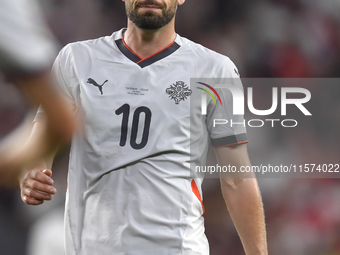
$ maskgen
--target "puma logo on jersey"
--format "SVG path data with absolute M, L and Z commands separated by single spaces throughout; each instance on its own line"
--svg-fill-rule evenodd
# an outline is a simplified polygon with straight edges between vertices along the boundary
M 98 87 L 98 88 L 100 92 L 102 96 L 103 94 L 103 85 L 109 80 L 105 80 L 102 85 L 97 84 L 97 82 L 91 78 L 88 78 L 87 83 L 92 84 L 94 86 Z
M 178 81 L 174 84 L 170 85 L 170 86 L 171 87 L 166 89 L 166 94 L 168 94 L 170 98 L 174 100 L 176 104 L 179 104 L 180 101 L 184 101 L 189 96 L 192 94 L 192 90 L 188 88 L 188 86 L 182 81 Z

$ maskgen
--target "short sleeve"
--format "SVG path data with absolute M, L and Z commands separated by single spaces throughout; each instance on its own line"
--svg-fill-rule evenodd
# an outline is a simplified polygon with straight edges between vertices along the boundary
M 222 147 L 245 143 L 249 142 L 246 133 L 246 123 L 243 115 L 235 114 L 234 115 L 233 95 L 230 89 L 224 87 L 220 88 L 221 84 L 229 86 L 232 88 L 233 92 L 243 96 L 244 92 L 241 80 L 237 69 L 233 62 L 228 57 L 222 64 L 222 68 L 219 77 L 216 81 L 214 86 L 219 98 L 216 103 L 212 100 L 210 100 L 207 106 L 207 122 L 208 130 L 211 140 L 212 147 Z

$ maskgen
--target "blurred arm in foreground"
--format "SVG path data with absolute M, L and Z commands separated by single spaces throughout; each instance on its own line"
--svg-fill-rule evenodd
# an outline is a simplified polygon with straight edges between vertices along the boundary
M 0 67 L 11 82 L 17 85 L 32 109 L 36 109 L 40 103 L 46 114 L 46 118 L 41 135 L 27 142 L 30 136 L 32 125 L 30 120 L 25 121 L 20 127 L 7 137 L 2 140 L 0 144 L 0 184 L 12 185 L 16 183 L 22 168 L 35 165 L 39 160 L 55 150 L 60 144 L 68 144 L 71 140 L 72 134 L 75 127 L 75 122 L 68 105 L 53 84 L 53 80 L 50 74 L 49 70 L 57 51 L 57 47 L 53 37 L 45 26 L 39 9 L 34 1 L 18 0 L 0 0 Z
M 52 80 L 49 74 L 44 74 L 21 80 L 18 83 L 20 89 L 26 97 L 36 104 L 40 103 L 44 110 L 46 116 L 45 120 L 40 122 L 40 136 L 31 136 L 32 124 L 30 119 L 26 120 L 21 126 L 6 138 L 2 141 L 0 148 L 0 183 L 12 185 L 16 183 L 17 178 L 21 173 L 22 169 L 31 167 L 36 164 L 41 159 L 56 151 L 60 145 L 66 145 L 70 143 L 75 126 L 74 118 L 68 105 L 60 94 L 52 85 Z

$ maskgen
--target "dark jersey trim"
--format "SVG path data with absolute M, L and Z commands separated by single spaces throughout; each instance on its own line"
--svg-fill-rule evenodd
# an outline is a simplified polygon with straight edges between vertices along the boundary
M 122 39 L 120 39 L 115 41 L 117 46 L 122 53 L 128 58 L 132 61 L 136 63 L 141 60 L 141 58 L 134 54 L 131 50 L 126 47 Z
M 152 64 L 170 55 L 180 48 L 180 45 L 175 42 L 172 43 L 168 46 L 162 50 L 148 57 L 143 59 L 140 57 L 135 53 L 124 43 L 123 39 L 119 39 L 115 41 L 117 46 L 122 53 L 128 58 L 132 61 L 137 64 L 142 68 L 143 68 Z
M 237 135 L 231 136 L 215 139 L 211 139 L 212 146 L 215 147 L 221 147 L 234 145 L 244 143 L 250 142 L 249 141 L 246 134 L 244 132 L 243 134 L 239 134 Z

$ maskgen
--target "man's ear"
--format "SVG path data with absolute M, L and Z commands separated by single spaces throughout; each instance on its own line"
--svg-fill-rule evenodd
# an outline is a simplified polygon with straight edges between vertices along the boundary
M 185 0 L 178 0 L 178 5 L 180 5 L 184 4 Z M 125 0 L 123 0 L 123 1 L 124 1 Z

